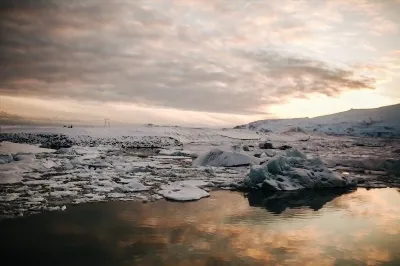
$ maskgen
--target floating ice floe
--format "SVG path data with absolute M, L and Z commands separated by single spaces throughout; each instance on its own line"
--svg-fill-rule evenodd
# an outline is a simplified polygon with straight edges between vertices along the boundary
M 164 198 L 177 201 L 189 201 L 198 200 L 202 198 L 210 196 L 210 194 L 204 190 L 199 188 L 196 186 L 190 184 L 178 182 L 177 182 L 164 186 L 162 186 L 160 191 L 158 193 L 164 197 Z
M 260 166 L 254 166 L 252 167 L 248 176 L 245 180 L 245 185 L 249 187 L 261 187 L 267 190 L 294 190 L 306 188 L 337 187 L 356 186 L 356 181 L 349 178 L 343 178 L 337 175 L 327 168 L 320 158 L 309 158 L 304 154 L 294 149 L 287 151 L 286 155 L 275 158 Z

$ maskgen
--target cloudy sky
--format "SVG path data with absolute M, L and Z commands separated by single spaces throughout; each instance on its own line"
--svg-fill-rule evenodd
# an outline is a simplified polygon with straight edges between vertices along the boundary
M 232 125 L 265 118 L 311 117 L 356 108 L 371 108 L 400 102 L 400 0 L 154 0 L 1 0 L 0 5 L 0 111 L 23 116 L 101 121 L 106 117 L 118 122 L 175 124 Z

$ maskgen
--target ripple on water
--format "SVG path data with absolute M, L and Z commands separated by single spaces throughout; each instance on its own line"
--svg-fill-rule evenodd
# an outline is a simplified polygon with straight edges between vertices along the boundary
M 162 201 L 145 204 L 134 202 L 116 202 L 85 204 L 70 207 L 64 212 L 47 213 L 9 220 L 0 221 L 0 254 L 5 264 L 76 265 L 124 265 L 128 264 L 149 265 L 294 265 L 308 264 L 323 265 L 374 265 L 383 264 L 400 265 L 400 193 L 395 189 L 366 190 L 358 189 L 357 191 L 337 190 L 283 192 L 266 195 L 256 191 L 248 193 L 221 191 L 213 192 L 209 198 L 194 202 L 185 203 Z

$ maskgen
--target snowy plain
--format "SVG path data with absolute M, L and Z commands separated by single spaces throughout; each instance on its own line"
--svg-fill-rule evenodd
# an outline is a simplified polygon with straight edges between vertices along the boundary
M 146 125 L 140 126 L 103 128 L 99 127 L 78 127 L 74 128 L 54 127 L 2 127 L 0 137 L 0 212 L 2 216 L 24 215 L 50 210 L 63 210 L 70 204 L 115 200 L 148 202 L 163 199 L 182 201 L 196 200 L 209 196 L 210 191 L 216 189 L 228 189 L 232 190 L 261 188 L 274 191 L 326 187 L 383 187 L 399 185 L 400 159 L 400 143 L 398 139 L 392 139 L 346 136 L 336 136 L 294 127 L 289 130 L 271 132 L 259 131 L 247 128 L 236 129 L 186 128 L 182 127 Z

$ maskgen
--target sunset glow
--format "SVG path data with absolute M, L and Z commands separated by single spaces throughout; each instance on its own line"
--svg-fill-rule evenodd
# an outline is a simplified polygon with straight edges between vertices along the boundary
M 106 117 L 122 123 L 151 123 L 218 126 L 239 124 L 266 118 L 312 117 L 357 108 L 373 108 L 400 102 L 400 90 L 398 86 L 400 79 L 400 1 L 350 0 L 297 1 L 287 0 L 274 1 L 254 0 L 166 1 L 160 0 L 116 1 L 78 0 L 68 1 L 17 1 L 5 0 L 0 5 L 1 52 L 0 57 L 0 111 L 29 118 L 57 118 L 96 123 Z

